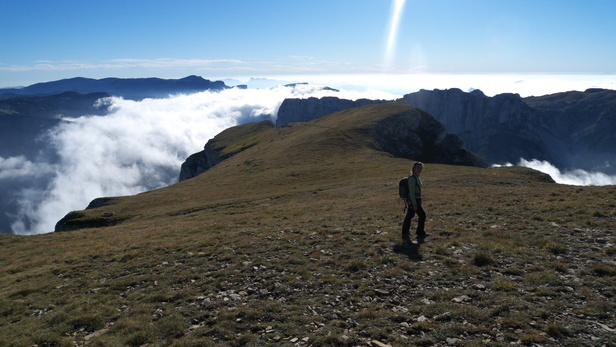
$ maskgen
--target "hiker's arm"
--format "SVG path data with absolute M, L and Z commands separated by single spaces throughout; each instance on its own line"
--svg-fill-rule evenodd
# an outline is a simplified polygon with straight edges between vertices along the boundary
M 415 209 L 417 208 L 416 193 L 417 187 L 416 178 L 412 176 L 408 179 L 409 192 L 409 196 L 412 208 Z

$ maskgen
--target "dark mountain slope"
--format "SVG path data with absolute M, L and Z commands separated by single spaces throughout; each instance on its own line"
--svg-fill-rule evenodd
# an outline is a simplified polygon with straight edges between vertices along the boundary
M 5 157 L 23 155 L 29 158 L 34 158 L 38 152 L 46 147 L 44 142 L 39 137 L 52 128 L 60 122 L 60 117 L 77 117 L 85 115 L 102 115 L 107 113 L 106 107 L 96 107 L 96 101 L 110 95 L 105 93 L 92 93 L 83 95 L 75 92 L 65 92 L 60 94 L 41 96 L 22 96 L 0 99 L 0 157 Z
M 590 89 L 583 92 L 574 91 L 537 97 L 524 98 L 524 101 L 539 112 L 548 128 L 558 135 L 567 146 L 570 154 L 570 162 L 591 164 L 602 171 L 615 172 L 616 154 L 616 90 Z
M 22 95 L 43 95 L 56 94 L 68 91 L 78 92 L 82 94 L 96 92 L 105 92 L 115 96 L 121 96 L 127 99 L 137 99 L 162 97 L 166 97 L 171 94 L 186 93 L 191 93 L 208 90 L 222 90 L 228 88 L 222 81 L 210 81 L 198 76 L 190 76 L 180 79 L 138 78 L 131 79 L 115 78 L 93 79 L 80 77 L 49 82 L 39 83 L 19 89 L 8 89 L 0 90 L 4 94 L 9 96 Z

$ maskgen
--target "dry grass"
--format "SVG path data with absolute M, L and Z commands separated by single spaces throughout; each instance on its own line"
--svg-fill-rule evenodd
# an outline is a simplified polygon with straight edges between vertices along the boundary
M 512 344 L 553 346 L 568 345 L 616 345 L 614 238 L 616 187 L 573 187 L 549 183 L 541 174 L 524 168 L 498 168 L 488 169 L 428 164 L 424 172 L 428 241 L 407 249 L 399 248 L 403 205 L 396 200 L 397 181 L 408 172 L 411 162 L 375 152 L 362 145 L 353 150 L 339 146 L 341 139 L 333 135 L 317 144 L 308 142 L 313 128 L 296 142 L 252 141 L 252 147 L 198 177 L 166 188 L 116 200 L 111 205 L 84 211 L 85 218 L 98 218 L 102 213 L 113 212 L 126 221 L 116 226 L 26 237 L 0 234 L 0 341 L 1 346 L 116 346 L 120 345 L 231 346 L 284 345 L 345 346 L 368 345 L 373 339 L 396 346 L 420 345 L 503 346 Z M 304 146 L 301 156 L 292 148 Z M 276 130 L 290 133 L 294 127 Z

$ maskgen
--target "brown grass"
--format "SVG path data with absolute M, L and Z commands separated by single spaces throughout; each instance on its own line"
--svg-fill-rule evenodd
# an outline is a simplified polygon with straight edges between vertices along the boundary
M 407 174 L 411 161 L 376 152 L 330 130 L 327 137 L 319 137 L 315 126 L 292 138 L 250 139 L 251 147 L 200 176 L 166 188 L 115 200 L 111 205 L 84 211 L 85 218 L 96 218 L 111 211 L 125 222 L 109 227 L 25 237 L 0 234 L 0 334 L 0 345 L 20 346 L 125 345 L 226 346 L 287 345 L 342 346 L 368 345 L 373 339 L 396 346 L 456 344 L 461 346 L 527 344 L 554 345 L 613 345 L 615 328 L 614 231 L 616 187 L 577 187 L 552 184 L 532 170 L 520 168 L 478 168 L 427 164 L 423 175 L 429 239 L 408 249 L 399 248 L 403 205 L 396 199 L 398 179 Z M 296 126 L 274 130 L 291 133 Z

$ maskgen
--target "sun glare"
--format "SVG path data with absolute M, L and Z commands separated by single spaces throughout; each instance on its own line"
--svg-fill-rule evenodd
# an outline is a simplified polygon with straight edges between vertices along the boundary
M 405 2 L 405 0 L 393 0 L 392 15 L 390 22 L 389 33 L 388 35 L 385 56 L 385 70 L 388 70 L 392 68 L 392 64 L 393 58 L 395 52 L 396 40 L 400 19 Z

